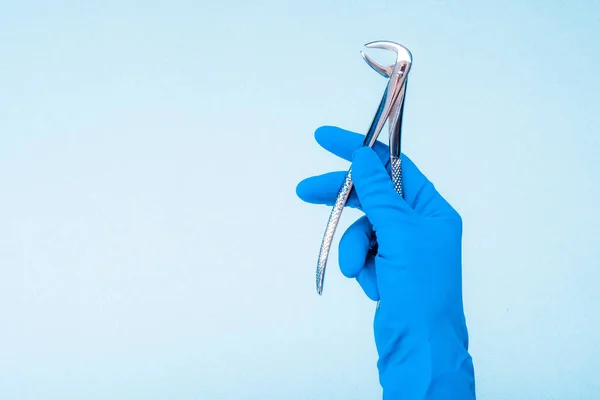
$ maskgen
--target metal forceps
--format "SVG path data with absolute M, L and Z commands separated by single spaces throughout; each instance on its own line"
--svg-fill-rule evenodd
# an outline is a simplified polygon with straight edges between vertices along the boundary
M 367 64 L 383 76 L 388 78 L 388 82 L 377 111 L 363 142 L 363 146 L 373 147 L 384 126 L 388 122 L 389 133 L 390 167 L 390 175 L 397 193 L 402 194 L 401 153 L 401 132 L 407 77 L 412 64 L 412 55 L 408 49 L 397 43 L 386 41 L 369 42 L 365 47 L 389 50 L 395 52 L 397 56 L 395 64 L 387 67 L 379 65 L 363 52 L 361 54 Z M 333 237 L 343 211 L 353 187 L 352 176 L 352 168 L 350 167 L 341 186 L 326 226 L 325 232 L 321 243 L 316 272 L 316 287 L 318 295 L 322 295 L 325 271 Z

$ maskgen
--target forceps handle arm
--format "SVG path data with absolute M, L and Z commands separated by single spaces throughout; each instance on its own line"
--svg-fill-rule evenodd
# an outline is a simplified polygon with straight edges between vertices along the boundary
M 316 272 L 316 285 L 317 293 L 321 296 L 323 289 L 325 272 L 330 251 L 333 239 L 343 211 L 353 187 L 352 176 L 351 172 L 352 168 L 350 167 L 340 188 L 326 226 L 324 235 L 320 247 Z M 368 131 L 363 142 L 363 147 L 372 147 L 381 131 L 388 116 L 382 117 L 386 107 L 388 89 L 386 88 Z
M 316 283 L 317 293 L 321 296 L 323 289 L 324 279 L 327 262 L 333 239 L 336 229 L 341 218 L 341 215 L 353 188 L 353 183 L 351 174 L 352 170 L 350 167 L 340 188 L 328 220 L 320 249 L 316 273 Z
M 403 198 L 402 170 L 401 159 L 401 141 L 402 125 L 405 101 L 405 97 L 407 85 L 407 81 L 405 81 L 398 99 L 401 103 L 396 115 L 395 114 L 390 125 L 389 150 L 390 152 L 390 176 L 394 186 L 395 191 Z

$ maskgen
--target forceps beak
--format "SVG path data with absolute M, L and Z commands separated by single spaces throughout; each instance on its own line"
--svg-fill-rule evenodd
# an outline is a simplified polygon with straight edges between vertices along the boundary
M 410 51 L 405 47 L 397 43 L 388 41 L 376 41 L 365 44 L 365 47 L 370 48 L 374 48 L 387 50 L 395 52 L 397 54 L 397 58 L 396 63 L 407 62 L 412 64 L 412 55 Z
M 405 65 L 412 65 L 412 53 L 405 47 L 396 43 L 381 41 L 377 41 L 375 42 L 371 42 L 365 45 L 365 47 L 383 49 L 393 51 L 397 54 L 397 59 L 395 65 L 387 66 L 383 66 L 375 61 L 369 56 L 362 51 L 360 53 L 363 58 L 368 65 L 377 72 L 384 77 L 390 78 L 397 67 Z
M 391 75 L 393 70 L 393 66 L 388 66 L 386 67 L 381 65 L 375 61 L 369 56 L 362 51 L 360 53 L 363 58 L 367 64 L 368 65 L 377 72 L 381 75 L 386 78 L 390 78 Z

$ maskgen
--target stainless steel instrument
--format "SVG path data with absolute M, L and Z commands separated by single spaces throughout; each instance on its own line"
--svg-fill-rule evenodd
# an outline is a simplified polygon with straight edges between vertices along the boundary
M 367 64 L 383 76 L 389 79 L 376 113 L 363 142 L 363 146 L 373 146 L 386 123 L 388 123 L 389 135 L 390 165 L 390 175 L 396 191 L 402 196 L 401 147 L 401 138 L 402 120 L 407 79 L 412 63 L 412 55 L 407 48 L 397 43 L 386 41 L 377 41 L 366 44 L 365 47 L 389 50 L 397 54 L 395 65 L 385 67 L 378 64 L 363 52 L 361 54 Z M 353 187 L 352 176 L 352 168 L 350 168 L 339 191 L 327 224 L 320 248 L 316 272 L 316 287 L 318 295 L 322 295 L 326 266 L 333 238 L 343 210 Z

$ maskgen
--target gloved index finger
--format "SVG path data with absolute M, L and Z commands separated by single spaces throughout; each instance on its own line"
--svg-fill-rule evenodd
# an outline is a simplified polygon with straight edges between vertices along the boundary
M 357 194 L 363 210 L 376 230 L 383 226 L 395 224 L 407 215 L 411 215 L 413 211 L 400 195 L 394 189 L 393 184 L 384 166 L 373 151 L 368 148 L 360 148 L 354 153 L 352 171 L 352 177 Z
M 358 149 L 363 146 L 365 135 L 363 135 L 336 127 L 332 126 L 322 126 L 315 131 L 315 139 L 321 147 L 339 157 L 348 161 L 352 161 L 352 154 Z M 385 165 L 389 159 L 389 147 L 380 141 L 376 141 L 373 148 Z
M 410 207 L 422 215 L 433 215 L 437 214 L 441 211 L 445 212 L 449 210 L 453 210 L 428 179 L 406 155 L 402 154 L 402 173 L 404 198 Z M 352 162 L 354 152 L 363 147 L 364 135 L 332 126 L 322 126 L 315 131 L 315 139 L 323 148 L 345 160 Z M 378 140 L 372 148 L 384 165 L 388 164 L 389 158 L 389 147 Z

